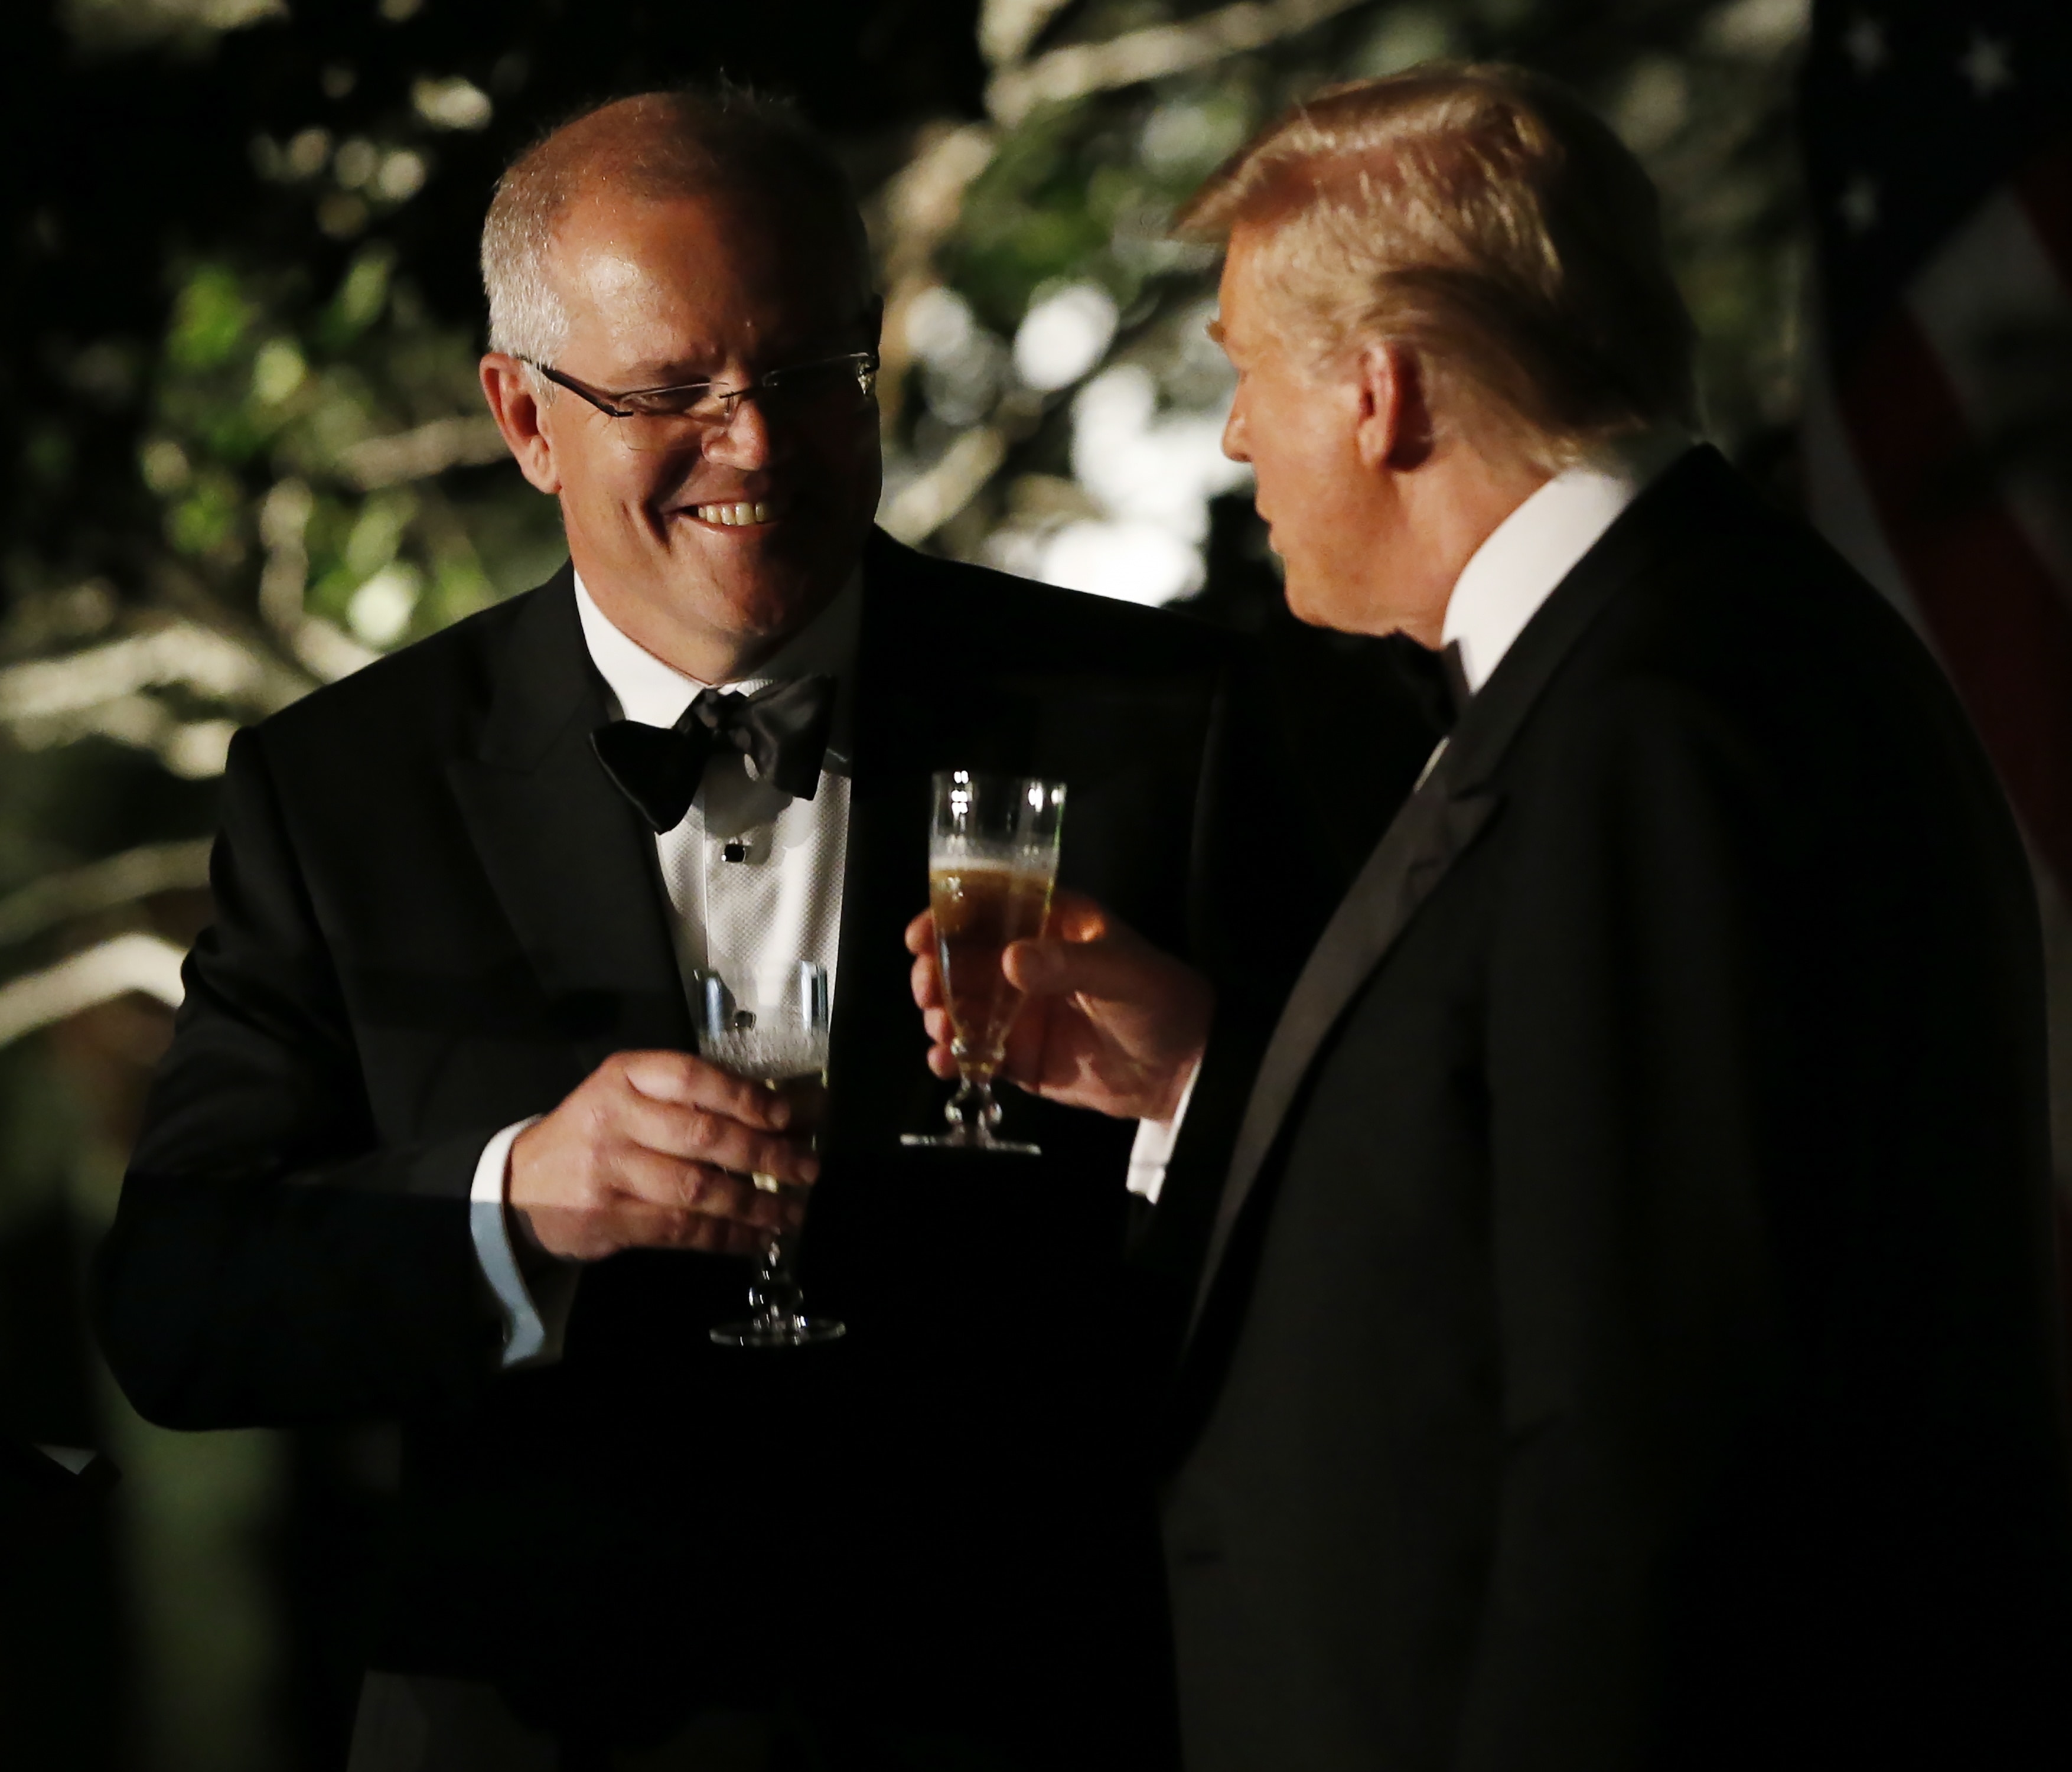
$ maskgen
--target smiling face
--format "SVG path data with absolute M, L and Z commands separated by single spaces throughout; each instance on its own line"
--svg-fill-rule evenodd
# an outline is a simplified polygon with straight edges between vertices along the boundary
M 736 676 L 813 619 L 853 571 L 878 503 L 881 473 L 877 414 L 870 401 L 826 414 L 768 413 L 753 396 L 737 404 L 732 421 L 678 452 L 648 453 L 629 448 L 619 424 L 574 393 L 562 389 L 536 405 L 536 445 L 519 455 L 534 484 L 559 495 L 572 560 L 605 614 L 648 649 L 706 681 Z M 551 268 L 568 323 L 552 368 L 604 394 L 707 380 L 738 388 L 775 368 L 876 346 L 878 311 L 839 235 L 798 220 L 774 220 L 775 199 L 713 195 L 657 200 L 605 189 L 578 197 L 556 231 Z

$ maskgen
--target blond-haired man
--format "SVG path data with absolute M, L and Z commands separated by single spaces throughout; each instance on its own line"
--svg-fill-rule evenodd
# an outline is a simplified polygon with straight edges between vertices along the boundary
M 1185 224 L 1227 245 L 1219 335 L 1240 375 L 1225 447 L 1252 463 L 1295 612 L 1317 623 L 1421 641 L 1455 693 L 1457 722 L 1324 934 L 1273 1029 L 1214 1013 L 1211 988 L 1083 900 L 1006 965 L 1035 996 L 1013 1062 L 1028 1087 L 1180 1126 L 1149 1259 L 1176 1287 L 1182 1333 L 1165 1529 L 1190 1772 L 2066 1764 L 2072 1559 L 2050 1355 L 2038 940 L 2021 844 L 1980 750 L 1934 664 L 1889 609 L 1692 437 L 1692 332 L 1666 266 L 1651 187 L 1617 141 L 1571 97 L 1513 70 L 1435 68 L 1323 94 L 1247 146 L 1190 204 Z M 919 961 L 915 988 L 939 1039 L 933 969 Z

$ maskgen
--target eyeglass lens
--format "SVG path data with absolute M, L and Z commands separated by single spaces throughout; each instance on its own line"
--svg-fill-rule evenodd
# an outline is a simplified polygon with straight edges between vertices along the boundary
M 712 389 L 672 410 L 637 407 L 617 422 L 625 441 L 635 450 L 660 450 L 682 447 L 703 433 L 728 425 L 742 401 L 753 399 L 761 405 L 767 417 L 780 420 L 808 421 L 844 415 L 861 409 L 870 393 L 876 373 L 869 360 L 845 357 L 829 361 L 784 368 L 743 389 Z

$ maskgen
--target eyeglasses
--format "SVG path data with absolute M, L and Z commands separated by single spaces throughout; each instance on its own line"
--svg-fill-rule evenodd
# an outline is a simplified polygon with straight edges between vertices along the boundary
M 617 434 L 633 450 L 660 452 L 689 448 L 730 423 L 740 401 L 754 396 L 771 418 L 796 422 L 853 417 L 871 401 L 879 364 L 876 352 L 864 351 L 777 368 L 738 389 L 708 380 L 619 393 L 595 389 L 536 360 L 520 359 L 553 383 L 578 395 L 617 423 Z

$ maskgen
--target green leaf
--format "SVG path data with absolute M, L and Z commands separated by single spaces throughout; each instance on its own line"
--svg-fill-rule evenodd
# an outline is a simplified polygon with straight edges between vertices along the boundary
M 236 537 L 242 511 L 241 488 L 235 479 L 220 472 L 205 472 L 196 476 L 187 494 L 174 504 L 166 516 L 166 537 L 177 552 L 197 559 L 221 552 Z
M 388 302 L 394 255 L 387 247 L 376 245 L 368 248 L 357 255 L 344 278 L 332 304 L 332 314 L 347 334 L 362 331 L 378 319 Z
M 246 299 L 233 273 L 223 266 L 205 265 L 196 269 L 177 296 L 167 344 L 167 357 L 176 368 L 206 370 L 224 364 L 236 354 L 257 312 Z

